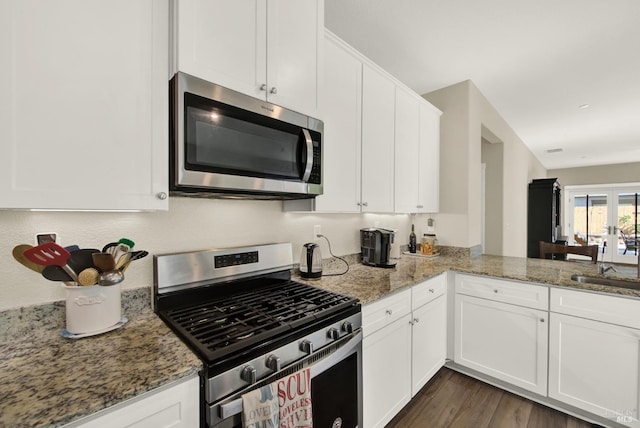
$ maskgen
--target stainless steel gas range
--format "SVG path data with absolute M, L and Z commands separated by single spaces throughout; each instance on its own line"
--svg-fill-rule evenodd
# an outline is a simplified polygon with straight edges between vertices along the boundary
M 164 321 L 203 361 L 201 409 L 202 426 L 213 428 L 241 428 L 242 395 L 305 368 L 310 368 L 313 423 L 315 427 L 354 428 L 362 426 L 362 342 L 360 305 L 357 299 L 291 280 L 292 250 L 290 242 L 237 248 L 217 249 L 154 256 L 154 310 Z

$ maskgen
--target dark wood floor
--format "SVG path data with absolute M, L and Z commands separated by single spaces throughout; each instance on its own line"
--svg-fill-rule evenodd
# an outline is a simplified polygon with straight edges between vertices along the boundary
M 444 367 L 434 377 L 394 419 L 385 428 L 436 428 L 440 427 L 455 428 L 519 428 L 591 428 L 597 426 L 525 399 Z

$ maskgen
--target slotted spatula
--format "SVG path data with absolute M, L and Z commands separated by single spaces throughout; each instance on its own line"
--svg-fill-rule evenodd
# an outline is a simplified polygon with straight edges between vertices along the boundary
M 40 265 L 45 266 L 55 265 L 61 267 L 71 278 L 74 282 L 78 282 L 77 274 L 67 263 L 70 253 L 64 248 L 54 242 L 47 242 L 24 251 L 23 255 L 29 260 Z

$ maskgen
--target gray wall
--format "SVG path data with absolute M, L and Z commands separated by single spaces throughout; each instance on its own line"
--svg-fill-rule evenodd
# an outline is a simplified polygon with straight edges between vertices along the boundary
M 465 81 L 422 96 L 444 112 L 441 121 L 441 159 L 440 178 L 441 188 L 440 211 L 437 215 L 439 241 L 444 244 L 465 247 L 479 245 L 481 241 L 481 137 L 486 134 L 485 130 L 503 144 L 502 187 L 503 202 L 502 213 L 502 255 L 526 256 L 527 190 L 530 179 L 547 177 L 546 170 L 489 102 L 471 81 Z
M 640 162 L 631 163 L 585 167 L 562 169 L 554 169 L 547 172 L 547 177 L 557 177 L 561 185 L 583 185 L 602 184 L 625 183 L 633 183 L 640 182 Z

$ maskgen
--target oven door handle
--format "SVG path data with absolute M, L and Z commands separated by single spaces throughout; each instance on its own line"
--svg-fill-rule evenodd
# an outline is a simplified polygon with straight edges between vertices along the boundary
M 358 331 L 347 343 L 325 358 L 310 366 L 311 379 L 318 376 L 355 352 L 362 350 L 362 332 Z M 240 397 L 228 403 L 220 405 L 219 410 L 219 416 L 222 420 L 233 416 L 242 413 L 243 409 L 242 398 Z
M 355 352 L 362 350 L 362 332 L 358 330 L 346 344 L 338 349 L 333 353 L 309 367 L 312 379 L 335 365 Z

